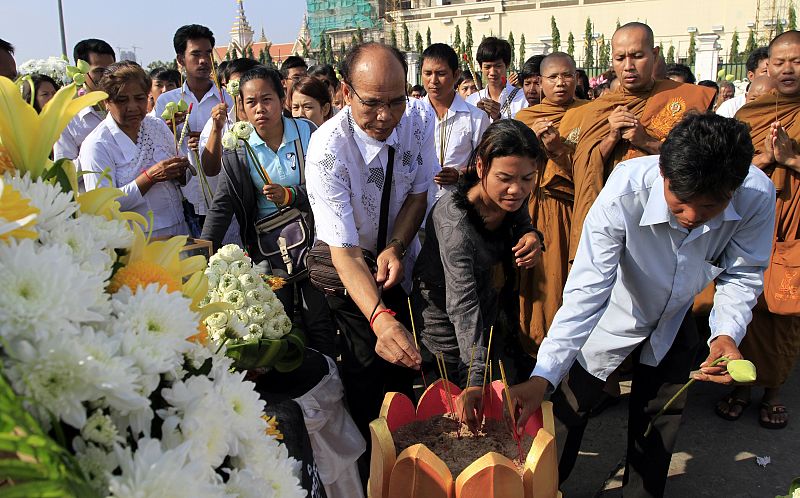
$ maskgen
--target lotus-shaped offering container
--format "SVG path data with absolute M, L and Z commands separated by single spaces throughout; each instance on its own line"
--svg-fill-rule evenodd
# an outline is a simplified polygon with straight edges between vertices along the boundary
M 420 433 L 428 432 L 446 417 L 453 418 L 452 407 L 461 390 L 453 384 L 440 379 L 430 385 L 422 395 L 416 408 L 408 397 L 399 393 L 386 393 L 379 417 L 370 424 L 372 443 L 370 477 L 367 494 L 372 498 L 552 498 L 558 497 L 557 453 L 551 402 L 545 402 L 537 413 L 526 423 L 520 454 L 525 460 L 518 465 L 507 456 L 490 450 L 498 445 L 494 438 L 509 438 L 516 454 L 517 444 L 512 431 L 504 419 L 503 383 L 497 380 L 484 388 L 484 425 L 500 429 L 489 431 L 483 436 L 474 436 L 452 421 L 458 430 L 436 435 L 443 448 L 458 452 L 456 440 L 471 438 L 471 445 L 486 443 L 487 452 L 467 465 L 459 475 L 454 477 L 445 461 L 430 448 L 420 443 L 409 446 L 398 453 L 399 433 L 408 438 L 409 427 Z

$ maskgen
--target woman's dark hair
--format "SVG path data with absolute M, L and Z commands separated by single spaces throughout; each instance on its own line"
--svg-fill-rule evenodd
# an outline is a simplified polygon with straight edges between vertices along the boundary
M 228 82 L 233 74 L 245 75 L 244 74 L 259 65 L 258 61 L 248 58 L 239 58 L 229 61 L 225 61 L 229 63 L 222 70 L 224 80 Z
M 109 65 L 105 70 L 102 77 L 98 83 L 99 89 L 107 93 L 111 101 L 115 100 L 122 86 L 127 83 L 132 82 L 138 83 L 146 94 L 150 92 L 152 81 L 149 75 L 142 69 L 140 65 L 132 61 L 120 61 Z
M 689 67 L 683 64 L 673 63 L 675 64 L 668 64 L 666 69 L 666 73 L 667 77 L 675 76 L 683 79 L 685 83 L 692 84 L 696 83 L 696 78 Z
M 342 79 L 347 83 L 351 82 L 351 73 L 353 68 L 367 49 L 378 47 L 382 48 L 387 51 L 401 63 L 404 71 L 404 75 L 408 75 L 408 64 L 404 54 L 398 49 L 392 46 L 376 42 L 365 42 L 350 48 L 340 66 L 340 71 L 342 75 Z
M 426 59 L 430 59 L 439 60 L 446 63 L 450 69 L 454 72 L 459 69 L 459 61 L 458 56 L 455 51 L 451 46 L 441 43 L 434 43 L 429 46 L 422 52 L 421 57 L 420 68 Z
M 581 69 L 576 69 L 576 76 L 577 80 L 582 84 L 580 85 L 576 85 L 576 97 L 585 100 L 589 99 L 588 92 L 590 88 L 590 83 L 589 78 L 585 70 Z
M 335 70 L 333 66 L 329 64 L 319 64 L 310 67 L 307 72 L 308 76 L 312 76 L 320 79 L 324 79 L 328 86 L 330 86 L 334 91 L 338 90 L 340 83 Z
M 478 184 L 479 178 L 477 172 L 477 161 L 479 157 L 485 169 L 483 177 L 484 182 L 495 158 L 512 156 L 528 158 L 539 164 L 544 156 L 538 140 L 531 128 L 519 121 L 511 119 L 502 119 L 494 122 L 485 131 L 480 142 L 471 155 L 464 176 L 465 181 L 470 185 Z
M 82 60 L 89 62 L 89 54 L 92 53 L 103 55 L 110 55 L 116 59 L 116 55 L 112 47 L 105 41 L 98 39 L 85 39 L 76 44 L 73 51 L 73 57 L 75 61 Z
M 180 27 L 175 33 L 173 40 L 174 49 L 177 55 L 184 55 L 188 44 L 188 40 L 192 40 L 205 39 L 209 40 L 212 47 L 215 47 L 215 39 L 212 31 L 208 28 L 204 26 L 196 24 L 191 24 Z
M 176 87 L 180 87 L 181 83 L 180 73 L 174 69 L 170 69 L 162 67 L 157 67 L 150 71 L 149 75 L 152 80 L 157 80 L 166 81 L 174 83 Z
M 27 102 L 31 102 L 32 93 L 43 83 L 50 83 L 57 92 L 60 88 L 60 86 L 54 79 L 47 75 L 35 73 L 30 75 L 33 85 L 33 90 L 28 81 L 25 81 L 22 91 L 23 99 Z M 37 113 L 41 113 L 42 110 L 39 106 L 34 94 L 33 102 L 33 106 Z
M 484 62 L 491 62 L 501 60 L 508 66 L 510 65 L 512 49 L 508 41 L 493 37 L 486 37 L 480 44 L 477 50 L 476 59 L 480 65 Z
M 719 201 L 730 199 L 734 192 L 745 181 L 754 154 L 754 150 L 747 125 L 733 118 L 726 118 L 713 113 L 698 114 L 690 113 L 673 128 L 662 145 L 659 159 L 662 176 L 669 181 L 669 189 L 680 201 L 688 201 L 697 196 L 708 196 Z
M 260 79 L 270 81 L 274 90 L 282 101 L 285 97 L 285 91 L 282 84 L 282 80 L 280 74 L 277 70 L 260 65 L 257 66 L 245 72 L 242 76 L 239 81 L 240 88 L 243 88 L 248 81 Z
M 541 64 L 545 57 L 544 55 L 535 55 L 526 60 L 519 72 L 519 80 L 520 84 L 524 83 L 525 79 L 535 76 L 541 76 L 541 69 L 540 71 Z
M 293 93 L 299 93 L 315 99 L 323 108 L 327 103 L 329 107 L 328 113 L 323 117 L 327 120 L 333 115 L 333 109 L 330 91 L 328 89 L 327 85 L 320 80 L 314 77 L 306 76 L 293 85 L 290 95 L 290 100 Z

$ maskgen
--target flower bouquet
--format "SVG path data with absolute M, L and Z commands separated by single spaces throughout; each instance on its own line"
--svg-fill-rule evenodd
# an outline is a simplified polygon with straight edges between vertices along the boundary
M 278 298 L 269 282 L 277 289 L 281 284 L 280 279 L 263 277 L 253 266 L 250 258 L 234 243 L 221 248 L 210 260 L 205 273 L 209 282 L 209 290 L 201 304 L 227 303 L 232 309 L 217 312 L 209 316 L 205 321 L 211 341 L 220 346 L 224 345 L 228 356 L 234 360 L 234 366 L 241 370 L 273 368 L 283 373 L 296 369 L 303 362 L 304 338 L 299 329 L 293 329 L 282 303 Z
M 121 213 L 118 188 L 101 188 L 78 195 L 76 170 L 70 161 L 54 162 L 47 157 L 63 128 L 79 110 L 107 98 L 103 92 L 92 92 L 74 99 L 75 85 L 60 90 L 39 115 L 23 101 L 13 81 L 0 77 L 0 103 L 8 112 L 0 113 L 0 413 L 0 486 L 8 496 L 217 497 L 257 497 L 269 490 L 272 496 L 304 497 L 298 481 L 298 464 L 270 432 L 275 432 L 263 417 L 264 403 L 243 374 L 233 370 L 233 361 L 210 346 L 203 318 L 226 307 L 222 304 L 200 304 L 208 289 L 204 256 L 179 257 L 187 237 L 152 242 L 145 234 L 146 220 L 136 213 Z
M 41 74 L 49 76 L 62 85 L 69 84 L 72 80 L 72 76 L 67 73 L 67 61 L 61 57 L 50 56 L 46 59 L 32 59 L 25 62 L 18 68 L 21 75 Z

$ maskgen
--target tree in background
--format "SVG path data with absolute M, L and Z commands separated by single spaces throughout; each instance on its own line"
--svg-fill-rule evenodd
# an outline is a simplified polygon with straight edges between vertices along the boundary
M 252 46 L 253 45 L 249 46 L 248 47 L 246 51 L 246 57 L 253 60 L 256 60 Z
M 394 28 L 394 24 L 391 29 L 390 36 L 390 44 L 391 46 L 396 48 L 397 46 L 397 35 L 395 27 Z
M 406 51 L 410 51 L 411 49 L 410 36 L 408 27 L 405 21 L 402 24 L 403 50 Z
M 472 58 L 473 54 L 473 34 L 471 22 L 468 18 L 467 20 L 465 31 L 465 37 L 464 48 L 463 52 L 467 54 L 470 59 Z
M 511 55 L 510 68 L 514 68 L 516 67 L 515 60 L 516 59 L 515 54 L 516 47 L 513 32 L 509 32 L 509 35 L 507 40 L 511 47 Z
M 305 60 L 309 58 L 309 42 L 305 41 L 301 41 L 303 48 L 302 52 L 302 56 Z
M 583 68 L 589 68 L 594 65 L 593 42 L 593 27 L 591 21 L 589 17 L 587 17 L 585 30 L 584 41 L 584 55 Z
M 346 47 L 344 42 L 341 42 L 340 47 L 339 57 L 339 61 L 341 61 L 344 59 L 346 52 Z
M 351 37 L 350 46 L 350 48 L 352 48 L 359 44 L 356 36 L 354 33 Z
M 787 14 L 788 19 L 787 30 L 797 30 L 797 16 L 794 3 L 790 2 L 788 9 L 788 16 Z
M 567 48 L 567 54 L 574 58 L 574 36 L 572 32 L 570 31 L 568 35 Z
M 456 25 L 455 29 L 455 33 L 452 46 L 453 48 L 457 53 L 462 50 L 462 43 L 460 27 L 459 25 Z
M 236 59 L 239 58 L 239 55 L 237 50 L 236 47 L 233 47 L 231 53 L 231 57 L 232 59 Z
M 774 36 L 778 36 L 784 32 L 784 28 L 783 23 L 781 19 L 777 19 L 776 26 L 776 28 Z
M 519 52 L 519 57 L 520 65 L 524 64 L 526 60 L 525 55 L 525 46 L 526 44 L 524 32 L 520 37 Z
M 426 36 L 426 40 L 427 46 L 430 46 L 432 43 L 431 30 L 429 26 L 427 29 Z
M 335 62 L 335 55 L 334 51 L 332 47 L 332 41 L 331 37 L 327 37 L 326 46 L 326 50 L 328 55 L 328 59 L 327 63 L 330 64 L 334 64 Z
M 561 40 L 560 36 L 560 32 L 557 26 L 557 24 L 554 16 L 551 16 L 551 28 L 552 48 L 553 52 L 560 51 Z
M 745 49 L 743 55 L 744 57 L 748 57 L 750 53 L 757 48 L 755 34 L 754 30 L 751 28 L 749 32 L 748 38 L 745 45 Z
M 601 69 L 605 70 L 609 68 L 610 58 L 610 43 L 606 43 L 604 36 L 605 35 L 601 35 L 599 48 L 598 51 L 599 65 Z
M 689 67 L 693 67 L 695 63 L 696 57 L 696 47 L 695 34 L 693 31 L 690 35 L 689 45 L 688 52 L 687 64 Z
M 362 28 L 360 26 L 357 28 L 356 35 L 356 39 L 359 44 L 363 43 L 364 41 L 364 36 Z
M 424 48 L 422 35 L 417 30 L 415 38 L 415 44 L 416 52 L 420 54 L 423 52 Z
M 668 64 L 674 64 L 675 62 L 675 47 L 672 45 L 670 45 L 667 54 L 665 58 L 665 62 Z
M 735 29 L 731 39 L 731 44 L 728 59 L 731 64 L 740 62 L 741 58 L 739 52 L 739 40 L 738 33 Z
M 168 62 L 160 60 L 155 60 L 149 63 L 146 67 L 147 71 L 151 71 L 157 68 L 163 68 L 176 70 L 178 69 L 176 61 L 174 59 Z
M 318 56 L 320 64 L 326 64 L 328 60 L 327 47 L 325 39 L 325 34 L 321 32 L 320 37 L 320 48 Z
M 617 18 L 616 22 L 615 29 L 618 30 L 620 29 L 621 25 L 619 18 Z

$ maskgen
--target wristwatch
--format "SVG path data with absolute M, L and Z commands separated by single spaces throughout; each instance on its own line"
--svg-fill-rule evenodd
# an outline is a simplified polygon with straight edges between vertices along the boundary
M 388 243 L 386 247 L 387 248 L 388 248 L 393 245 L 396 245 L 400 250 L 400 258 L 404 257 L 406 253 L 406 246 L 404 242 L 398 238 L 392 238 Z

